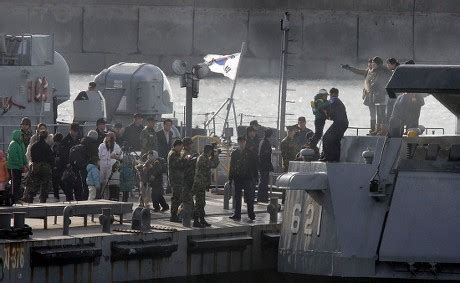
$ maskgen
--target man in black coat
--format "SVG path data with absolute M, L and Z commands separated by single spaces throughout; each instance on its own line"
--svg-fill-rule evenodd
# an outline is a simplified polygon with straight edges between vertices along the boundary
M 349 122 L 347 117 L 345 105 L 342 102 L 338 97 L 339 91 L 335 88 L 331 88 L 330 93 L 330 105 L 327 111 L 329 119 L 333 121 L 332 125 L 329 128 L 326 132 L 323 137 L 323 146 L 324 158 L 321 159 L 321 161 L 334 162 L 340 161 L 340 155 L 341 139 L 343 138 L 344 134 L 348 127 Z
M 140 151 L 141 149 L 140 135 L 144 127 L 143 124 L 143 116 L 137 113 L 133 115 L 133 122 L 125 128 L 125 130 L 123 136 L 125 144 L 127 145 L 130 150 L 135 151 Z
M 239 147 L 232 152 L 231 157 L 229 175 L 229 181 L 234 183 L 235 191 L 235 207 L 234 214 L 229 218 L 236 221 L 241 220 L 241 200 L 243 190 L 244 192 L 245 200 L 247 204 L 248 215 L 251 220 L 255 220 L 254 205 L 254 188 L 252 185 L 253 175 L 250 169 L 250 154 L 246 146 L 246 137 L 238 137 L 238 143 Z
M 165 119 L 163 123 L 163 129 L 158 132 L 157 131 L 158 152 L 159 156 L 164 159 L 167 160 L 168 154 L 172 147 L 173 143 L 173 133 L 171 129 L 173 123 L 171 119 Z
M 98 135 L 97 139 L 97 143 L 99 144 L 103 143 L 105 137 L 107 132 L 106 129 L 106 122 L 104 118 L 101 118 L 96 121 L 96 131 Z
M 274 170 L 271 159 L 272 151 L 272 146 L 269 139 L 272 137 L 273 133 L 272 129 L 266 129 L 264 135 L 264 139 L 260 142 L 258 158 L 259 166 L 258 165 L 260 177 L 258 189 L 257 202 L 268 202 L 268 190 L 269 174 Z
M 302 148 L 307 146 L 312 138 L 314 134 L 314 132 L 310 129 L 306 127 L 306 118 L 304 117 L 299 117 L 298 119 L 298 123 L 299 131 L 297 131 L 294 137 L 295 140 L 298 146 L 298 148 Z
M 69 156 L 70 148 L 71 148 L 76 145 L 79 144 L 79 136 L 80 128 L 79 124 L 73 122 L 70 126 L 69 133 L 65 136 L 60 145 L 60 155 L 59 164 L 56 164 L 56 166 L 64 168 L 69 164 Z

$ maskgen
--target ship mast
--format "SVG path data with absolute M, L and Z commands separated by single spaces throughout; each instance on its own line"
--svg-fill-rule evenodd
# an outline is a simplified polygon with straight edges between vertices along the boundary
M 289 13 L 285 12 L 283 19 L 281 19 L 281 23 L 282 39 L 281 45 L 280 74 L 279 92 L 278 111 L 277 125 L 278 127 L 278 136 L 279 142 L 284 138 L 285 134 L 284 127 L 285 129 L 286 105 L 287 79 L 288 55 L 288 46 L 289 40 L 288 36 L 290 27 L 289 26 Z

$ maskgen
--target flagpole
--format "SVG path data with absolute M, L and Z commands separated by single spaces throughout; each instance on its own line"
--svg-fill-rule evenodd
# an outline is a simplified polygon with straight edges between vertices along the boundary
M 237 81 L 239 75 L 240 65 L 242 58 L 244 55 L 246 44 L 245 42 L 242 42 L 241 50 L 236 71 L 235 78 L 233 82 L 232 90 L 230 96 L 228 100 L 227 109 L 222 136 L 224 136 L 226 126 L 228 121 L 229 115 L 231 108 L 234 107 L 234 102 L 233 99 Z M 237 127 L 237 122 L 235 119 L 235 124 Z M 235 128 L 235 132 L 237 132 L 237 128 Z M 234 108 L 233 109 L 236 114 Z

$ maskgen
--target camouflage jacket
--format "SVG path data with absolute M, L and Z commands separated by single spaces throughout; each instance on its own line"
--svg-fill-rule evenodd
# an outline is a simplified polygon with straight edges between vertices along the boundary
M 211 169 L 216 168 L 219 164 L 219 158 L 217 154 L 216 154 L 210 158 L 209 156 L 202 153 L 198 158 L 196 165 L 194 181 L 193 187 L 193 191 L 205 189 L 209 187 L 211 183 Z
M 197 159 L 193 152 L 190 150 L 184 148 L 181 152 L 181 157 L 184 161 L 184 167 L 185 165 L 184 174 L 184 182 L 189 184 L 194 182 L 194 178 L 196 165 Z M 185 158 L 189 155 L 193 157 L 195 157 L 188 160 Z
M 281 152 L 283 164 L 283 172 L 287 172 L 289 165 L 289 161 L 292 161 L 296 159 L 296 156 L 299 151 L 299 150 L 298 146 L 293 138 L 286 137 L 282 140 L 281 145 Z
M 168 155 L 168 170 L 169 182 L 171 186 L 182 186 L 184 181 L 184 170 L 185 166 L 184 161 L 181 157 L 179 152 L 178 152 L 173 149 L 171 149 Z
M 142 131 L 140 135 L 141 149 L 141 153 L 142 155 L 148 152 L 149 151 L 153 150 L 157 151 L 157 136 L 155 130 L 152 128 L 145 127 Z

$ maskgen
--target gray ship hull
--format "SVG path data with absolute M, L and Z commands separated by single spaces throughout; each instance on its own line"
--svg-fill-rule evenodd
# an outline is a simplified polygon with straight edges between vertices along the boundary
M 457 241 L 460 237 L 460 186 L 459 161 L 445 161 L 446 150 L 440 150 L 436 160 L 426 160 L 427 145 L 436 142 L 443 149 L 451 149 L 451 145 L 460 143 L 460 137 L 401 139 L 389 139 L 373 137 L 345 137 L 342 143 L 342 163 L 291 162 L 290 171 L 277 181 L 278 185 L 286 188 L 286 200 L 279 249 L 278 268 L 279 272 L 342 278 L 383 278 L 460 280 L 460 246 Z M 370 180 L 375 176 L 378 167 L 382 192 L 371 193 L 369 187 Z M 361 158 L 361 153 L 371 146 L 376 156 L 371 164 L 366 164 Z M 409 142 L 419 144 L 412 159 L 407 158 Z

